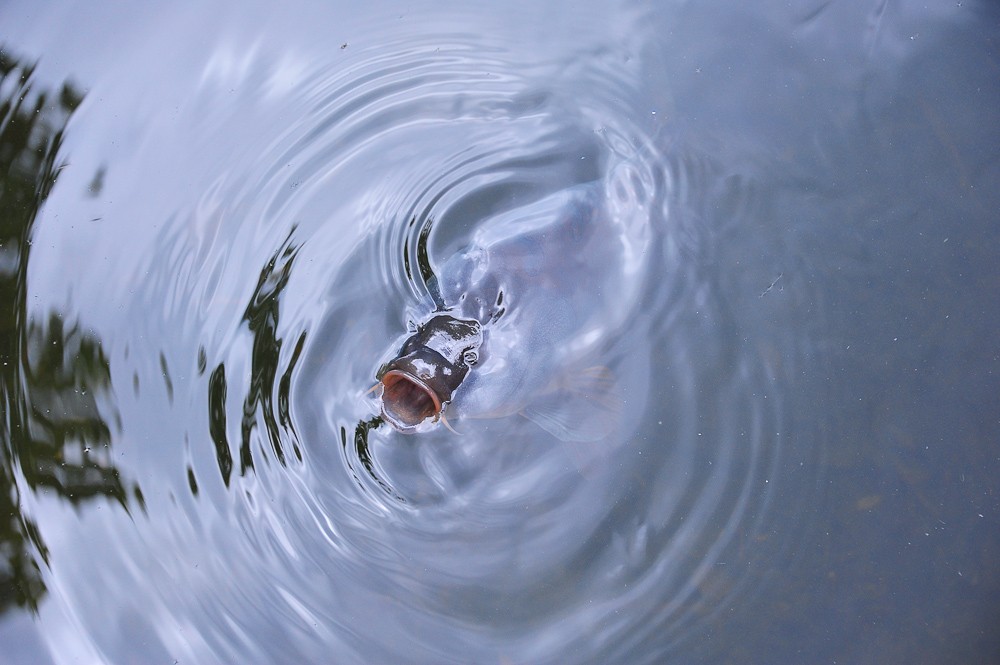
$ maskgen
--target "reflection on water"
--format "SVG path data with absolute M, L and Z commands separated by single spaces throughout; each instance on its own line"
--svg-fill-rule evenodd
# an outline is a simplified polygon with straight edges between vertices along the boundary
M 241 474 L 253 467 L 250 435 L 258 415 L 263 421 L 273 453 L 280 463 L 285 464 L 285 452 L 282 441 L 294 433 L 289 431 L 288 396 L 290 377 L 305 336 L 301 336 L 298 345 L 279 383 L 275 381 L 282 342 L 277 337 L 280 294 L 287 284 L 296 254 L 296 248 L 286 241 L 261 271 L 258 283 L 244 314 L 244 319 L 253 335 L 253 341 L 250 389 L 244 404 L 241 430 L 242 434 L 240 452 Z M 302 456 L 297 444 L 292 441 L 292 452 L 300 461 Z M 279 422 L 288 432 L 283 436 L 279 429 Z M 277 410 L 272 399 L 277 390 Z
M 133 498 L 142 507 L 142 495 L 137 486 L 124 483 L 112 459 L 112 432 L 106 418 L 115 419 L 109 364 L 99 339 L 86 332 L 79 323 L 69 325 L 54 311 L 44 321 L 28 315 L 26 304 L 27 269 L 32 246 L 34 221 L 61 169 L 58 155 L 67 121 L 83 99 L 81 93 L 69 82 L 56 92 L 38 88 L 32 81 L 33 67 L 14 58 L 0 44 L 0 119 L 0 249 L 3 263 L 0 286 L 0 386 L 5 417 L 0 438 L 5 446 L 0 462 L 0 553 L 5 561 L 0 570 L 0 613 L 14 606 L 36 609 L 46 590 L 40 568 L 48 562 L 48 549 L 34 521 L 20 511 L 22 491 L 52 492 L 75 505 L 97 496 L 109 497 L 127 510 Z
M 290 439 L 291 451 L 301 463 L 302 457 L 289 414 L 289 396 L 291 375 L 305 342 L 305 332 L 300 335 L 288 366 L 276 382 L 282 343 L 277 336 L 280 296 L 288 281 L 297 250 L 291 243 L 293 229 L 288 238 L 270 259 L 260 273 L 257 286 L 243 315 L 243 320 L 253 335 L 252 361 L 249 391 L 243 404 L 239 455 L 241 476 L 254 468 L 251 433 L 262 422 L 271 451 L 279 463 L 285 464 L 284 440 Z M 220 363 L 209 377 L 208 405 L 210 416 L 209 426 L 224 484 L 229 485 L 232 468 L 232 455 L 226 435 L 227 415 L 225 406 L 227 385 L 224 364 Z

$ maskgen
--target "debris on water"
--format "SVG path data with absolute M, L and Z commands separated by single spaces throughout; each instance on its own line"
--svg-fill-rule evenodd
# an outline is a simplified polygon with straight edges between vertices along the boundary
M 762 298 L 775 287 L 775 286 L 782 277 L 784 272 L 781 272 L 771 283 L 764 291 L 762 291 L 759 297 Z M 783 289 L 778 290 L 784 290 Z
M 870 511 L 879 505 L 882 500 L 882 496 L 878 494 L 874 494 L 859 498 L 855 503 L 855 507 L 857 511 L 864 512 Z

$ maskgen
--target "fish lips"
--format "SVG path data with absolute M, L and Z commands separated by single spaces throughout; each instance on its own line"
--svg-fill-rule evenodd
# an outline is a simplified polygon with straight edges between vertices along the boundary
M 396 358 L 383 366 L 377 377 L 382 384 L 381 409 L 382 416 L 397 430 L 404 433 L 418 432 L 421 425 L 429 419 L 436 420 L 468 372 L 468 365 L 451 363 L 435 350 L 421 345 L 407 354 Z

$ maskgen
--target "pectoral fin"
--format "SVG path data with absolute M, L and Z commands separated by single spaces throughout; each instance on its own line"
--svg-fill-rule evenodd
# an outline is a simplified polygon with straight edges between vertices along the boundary
M 594 442 L 607 438 L 619 427 L 623 411 L 623 406 L 614 375 L 608 367 L 599 366 L 568 374 L 552 385 L 553 389 L 538 396 L 521 411 L 523 415 L 560 440 L 570 442 Z

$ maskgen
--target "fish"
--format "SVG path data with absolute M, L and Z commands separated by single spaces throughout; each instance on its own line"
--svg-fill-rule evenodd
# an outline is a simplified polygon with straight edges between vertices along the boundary
M 395 358 L 381 367 L 376 377 L 382 388 L 382 417 L 400 432 L 411 433 L 417 430 L 422 423 L 443 417 L 443 411 L 477 359 L 476 353 L 482 342 L 482 326 L 477 320 L 462 320 L 447 314 L 438 314 L 419 327 L 417 331 L 404 342 Z
M 453 420 L 502 418 L 519 413 L 561 440 L 591 440 L 605 435 L 614 427 L 622 399 L 615 395 L 616 380 L 601 355 L 633 310 L 643 280 L 649 231 L 642 184 L 629 172 L 614 177 L 573 186 L 497 214 L 480 224 L 466 248 L 454 254 L 426 281 L 433 308 L 375 373 L 382 419 L 403 434 L 422 432 Z

